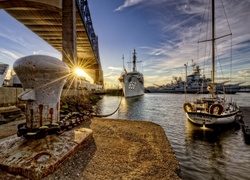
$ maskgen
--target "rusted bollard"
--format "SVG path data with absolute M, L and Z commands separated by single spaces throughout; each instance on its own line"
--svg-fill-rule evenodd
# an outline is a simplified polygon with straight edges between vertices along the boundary
M 53 57 L 48 56 L 44 55 L 33 55 L 19 58 L 14 64 L 14 70 L 19 78 L 25 91 L 18 96 L 19 100 L 27 101 L 26 104 L 26 127 L 29 129 L 36 129 L 44 125 L 55 123 L 60 120 L 60 98 L 63 86 L 67 77 L 68 77 L 70 70 L 67 64 Z

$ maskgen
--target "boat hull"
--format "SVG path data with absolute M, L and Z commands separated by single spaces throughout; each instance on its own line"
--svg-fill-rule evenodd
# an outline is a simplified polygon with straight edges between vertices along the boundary
M 143 75 L 140 73 L 126 73 L 128 74 L 123 74 L 121 78 L 120 77 L 121 86 L 122 84 L 123 93 L 125 97 L 131 97 L 140 96 L 144 94 L 144 88 L 143 79 Z
M 204 113 L 192 112 L 187 112 L 186 115 L 187 119 L 191 122 L 198 125 L 217 125 L 230 124 L 234 122 L 235 122 L 235 118 L 238 112 L 239 111 L 236 111 L 233 113 L 222 115 L 216 115 Z
M 208 89 L 205 89 L 202 91 L 198 89 L 187 89 L 185 93 L 185 90 L 181 89 L 167 89 L 161 88 L 163 89 L 159 88 L 145 88 L 145 92 L 148 93 L 169 93 L 184 94 L 184 93 L 191 94 L 195 94 L 203 92 L 201 93 L 203 94 L 207 94 L 210 92 L 208 91 L 206 90 Z M 228 89 L 230 88 L 225 89 L 225 91 L 222 90 L 224 89 L 217 89 L 218 92 L 224 92 L 226 94 L 235 94 L 240 91 L 240 87 L 236 87 L 238 88 L 234 88 Z

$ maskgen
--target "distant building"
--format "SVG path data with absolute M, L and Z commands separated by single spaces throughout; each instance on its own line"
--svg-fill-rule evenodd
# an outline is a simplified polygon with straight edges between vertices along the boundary
M 9 86 L 18 87 L 22 87 L 22 85 L 20 81 L 20 80 L 16 74 L 15 74 L 13 75 L 12 75 L 10 80 L 9 81 Z
M 5 78 L 7 74 L 9 67 L 9 65 L 8 64 L 0 63 L 0 87 L 2 87 L 4 83 Z

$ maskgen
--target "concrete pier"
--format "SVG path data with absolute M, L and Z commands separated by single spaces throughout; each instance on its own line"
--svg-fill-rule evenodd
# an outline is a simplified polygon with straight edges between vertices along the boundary
M 81 123 L 81 128 L 89 128 L 94 132 L 88 141 L 84 141 L 83 146 L 79 146 L 78 151 L 74 151 L 69 158 L 62 157 L 60 162 L 62 162 L 60 166 L 56 166 L 53 170 L 47 168 L 48 176 L 43 178 L 44 180 L 59 179 L 167 179 L 173 180 L 177 179 L 181 179 L 180 174 L 180 167 L 175 155 L 161 126 L 150 122 L 141 121 L 123 120 L 100 118 L 95 118 L 90 121 Z M 22 169 L 15 169 L 15 171 L 9 174 L 4 171 L 7 167 L 1 167 L 0 176 L 3 179 L 19 179 L 23 177 L 19 175 L 21 170 L 22 171 L 28 170 L 24 163 Z M 53 144 L 47 145 L 48 150 L 46 151 L 53 155 Z M 5 158 L 5 155 L 1 153 L 0 157 L 2 165 Z M 49 154 L 43 153 L 44 157 L 39 160 L 45 161 Z M 16 137 L 12 136 L 8 139 L 12 139 L 12 142 L 16 141 Z M 27 163 L 34 162 L 35 158 L 31 158 Z M 32 177 L 37 177 L 34 175 L 38 171 L 32 171 Z M 12 151 L 11 154 L 16 154 L 20 151 L 16 149 L 16 152 Z M 14 134 L 17 131 L 11 127 Z M 59 137 L 53 140 L 61 141 Z M 52 138 L 50 134 L 47 141 Z M 48 166 L 54 167 L 49 164 L 44 163 Z M 0 139 L 1 145 L 3 140 L 4 139 Z

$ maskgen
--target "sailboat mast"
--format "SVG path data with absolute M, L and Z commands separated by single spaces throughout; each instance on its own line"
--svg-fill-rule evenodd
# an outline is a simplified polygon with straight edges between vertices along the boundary
M 134 48 L 133 59 L 133 71 L 136 71 L 136 52 Z
M 124 55 L 122 56 L 123 62 L 123 67 L 125 67 L 124 64 Z
M 215 82 L 215 5 L 214 0 L 212 0 L 212 84 L 216 83 Z

